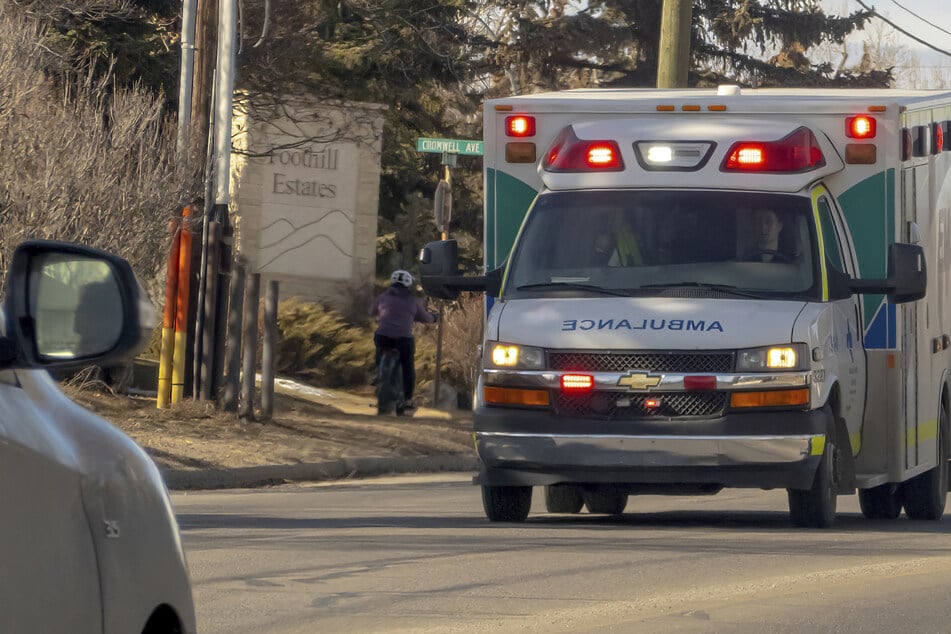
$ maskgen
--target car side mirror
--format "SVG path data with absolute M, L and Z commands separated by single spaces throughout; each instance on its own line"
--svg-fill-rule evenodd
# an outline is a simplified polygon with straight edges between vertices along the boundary
M 8 275 L 6 294 L 6 337 L 15 352 L 6 362 L 16 367 L 73 367 L 117 361 L 137 353 L 149 339 L 157 323 L 155 312 L 127 261 L 113 254 L 71 243 L 47 241 L 28 241 L 18 246 L 13 255 Z

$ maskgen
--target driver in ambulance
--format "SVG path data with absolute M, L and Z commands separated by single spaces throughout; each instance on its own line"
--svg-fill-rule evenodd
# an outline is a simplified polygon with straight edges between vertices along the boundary
M 752 216 L 752 228 L 756 243 L 755 247 L 744 256 L 745 261 L 764 262 L 788 262 L 791 257 L 781 252 L 779 244 L 780 233 L 783 228 L 783 222 L 779 215 L 773 209 L 761 208 L 753 211 Z

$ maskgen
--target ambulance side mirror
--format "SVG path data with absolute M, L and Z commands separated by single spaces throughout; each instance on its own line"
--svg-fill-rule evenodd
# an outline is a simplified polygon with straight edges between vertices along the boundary
M 458 243 L 454 240 L 444 240 L 427 243 L 420 251 L 419 260 L 420 281 L 425 293 L 432 297 L 451 300 L 458 298 L 460 292 L 484 292 L 494 296 L 498 295 L 501 289 L 502 269 L 496 269 L 483 276 L 463 276 L 458 266 Z
M 926 293 L 927 279 L 924 250 L 920 245 L 896 243 L 890 245 L 888 257 L 888 280 L 894 285 L 892 291 L 888 293 L 888 298 L 891 303 L 898 304 L 917 300 L 923 298 Z
M 848 285 L 852 293 L 873 294 L 886 294 L 889 302 L 895 304 L 905 303 L 923 298 L 926 292 L 927 278 L 924 251 L 919 244 L 894 243 L 889 247 L 886 279 L 867 279 L 851 280 Z

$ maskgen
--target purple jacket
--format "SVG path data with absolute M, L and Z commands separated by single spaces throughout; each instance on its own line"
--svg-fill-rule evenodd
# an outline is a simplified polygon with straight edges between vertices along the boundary
M 426 311 L 421 301 L 414 296 L 409 289 L 401 286 L 392 286 L 375 298 L 369 315 L 378 319 L 376 334 L 392 338 L 413 337 L 412 329 L 414 321 L 425 323 L 432 323 L 436 320 L 430 313 Z

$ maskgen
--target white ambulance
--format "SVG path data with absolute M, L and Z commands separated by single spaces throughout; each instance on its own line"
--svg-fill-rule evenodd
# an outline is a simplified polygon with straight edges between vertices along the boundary
M 453 298 L 461 291 L 487 291 L 490 304 L 473 422 L 485 513 L 491 521 L 521 521 L 528 515 L 533 486 L 544 486 L 547 511 L 620 514 L 633 494 L 714 494 L 724 487 L 786 489 L 793 524 L 824 527 L 834 524 L 837 496 L 858 491 L 862 512 L 870 518 L 940 519 L 948 487 L 951 323 L 951 93 L 872 90 L 745 89 L 725 85 L 712 90 L 582 90 L 501 98 L 485 103 L 485 277 L 460 276 L 454 241 L 429 243 L 419 257 L 423 287 L 435 297 Z

